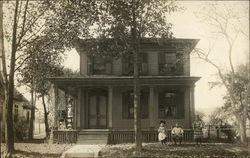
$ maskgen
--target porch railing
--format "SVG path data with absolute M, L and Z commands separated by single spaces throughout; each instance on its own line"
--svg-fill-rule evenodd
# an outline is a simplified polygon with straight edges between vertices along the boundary
M 108 139 L 108 143 L 110 144 L 127 143 L 133 143 L 134 141 L 134 132 L 132 131 L 110 131 Z M 145 142 L 157 142 L 158 140 L 158 132 L 153 130 L 149 131 L 142 131 L 142 141 Z M 193 130 L 187 129 L 185 131 L 184 129 L 183 142 L 189 142 L 193 141 Z M 171 130 L 168 130 L 167 133 L 167 141 L 172 141 L 171 134 Z
M 79 131 L 75 130 L 56 130 L 58 131 L 53 131 L 53 143 L 77 143 L 77 139 L 78 137 Z

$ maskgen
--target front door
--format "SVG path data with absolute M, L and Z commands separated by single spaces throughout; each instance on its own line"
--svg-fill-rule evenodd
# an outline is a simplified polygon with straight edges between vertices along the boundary
M 98 129 L 103 128 L 107 128 L 107 96 L 105 95 L 106 93 L 102 91 L 94 91 L 89 93 L 89 97 L 88 99 L 89 105 L 88 103 L 89 109 L 88 115 L 89 113 L 89 123 L 88 121 L 89 128 L 93 128 Z

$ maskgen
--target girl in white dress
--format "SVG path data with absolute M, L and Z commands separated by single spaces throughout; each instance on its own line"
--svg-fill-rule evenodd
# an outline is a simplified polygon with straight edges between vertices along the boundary
M 162 144 L 166 144 L 166 129 L 165 124 L 166 122 L 162 120 L 161 122 L 160 120 L 160 125 L 158 131 L 158 139 L 161 143 Z

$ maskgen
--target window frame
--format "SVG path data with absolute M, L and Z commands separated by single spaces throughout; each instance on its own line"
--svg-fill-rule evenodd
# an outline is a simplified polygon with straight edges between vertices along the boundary
M 183 52 L 181 51 L 172 51 L 166 52 L 167 51 L 163 52 L 159 52 L 158 55 L 158 70 L 160 75 L 183 75 L 184 73 L 184 62 L 182 58 L 183 56 Z M 174 56 L 173 61 L 171 60 L 167 61 L 168 57 L 166 57 L 171 55 L 169 54 L 173 54 Z
M 112 74 L 112 59 L 109 57 L 97 56 L 93 55 L 89 55 L 87 59 L 87 63 L 88 75 L 108 75 Z M 97 62 L 95 62 L 97 59 L 102 60 L 98 63 L 101 63 L 102 61 L 102 66 L 105 68 L 103 70 L 99 70 L 94 67 L 97 65 Z
M 134 119 L 134 111 L 133 90 L 128 90 L 123 92 L 122 93 L 122 114 L 123 112 L 122 118 L 125 119 Z M 148 119 L 149 117 L 149 91 L 145 90 L 146 91 L 142 90 L 141 93 L 139 101 L 140 102 L 141 114 L 141 119 Z
M 181 90 L 165 90 L 158 93 L 158 118 L 161 119 L 184 119 L 185 117 L 185 92 Z M 164 102 L 163 95 L 165 98 L 166 93 L 175 93 L 175 97 L 172 102 L 173 105 L 166 105 L 170 103 L 163 103 L 168 101 L 165 100 Z M 162 104 L 164 109 L 165 110 L 166 110 L 167 107 L 174 107 L 174 111 L 173 116 L 170 116 L 166 115 L 166 112 L 167 111 L 164 111 L 165 114 L 162 114 Z M 172 109 L 173 111 L 173 108 Z

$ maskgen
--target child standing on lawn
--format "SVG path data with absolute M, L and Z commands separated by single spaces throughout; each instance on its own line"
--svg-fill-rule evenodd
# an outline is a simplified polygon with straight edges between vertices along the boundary
M 200 115 L 196 115 L 195 122 L 193 123 L 194 137 L 195 140 L 197 145 L 200 143 L 200 144 L 202 143 L 203 135 L 202 129 L 203 127 L 203 123 L 199 116 Z
M 161 143 L 162 144 L 166 144 L 166 129 L 165 124 L 166 122 L 162 120 L 161 122 L 160 120 L 160 125 L 158 131 L 158 138 Z

